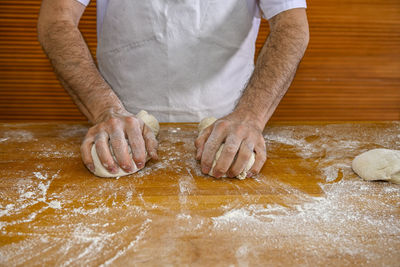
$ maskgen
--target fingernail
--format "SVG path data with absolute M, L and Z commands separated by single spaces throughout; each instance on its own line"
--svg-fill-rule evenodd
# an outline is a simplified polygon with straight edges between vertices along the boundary
M 139 162 L 138 161 L 137 166 L 139 169 L 144 167 L 144 163 L 143 162 Z
M 114 174 L 118 172 L 119 168 L 115 166 L 114 166 L 110 168 L 109 171 Z
M 95 170 L 95 168 L 93 164 L 87 164 L 86 167 L 92 172 L 96 171 Z
M 212 176 L 215 178 L 219 179 L 223 178 L 224 173 L 213 171 Z
M 122 166 L 122 168 L 123 168 L 125 172 L 129 173 L 132 172 L 132 168 L 129 166 Z

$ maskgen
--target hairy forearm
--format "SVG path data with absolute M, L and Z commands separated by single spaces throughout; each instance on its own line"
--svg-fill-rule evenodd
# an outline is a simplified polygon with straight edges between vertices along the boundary
M 68 21 L 56 21 L 45 26 L 39 27 L 39 40 L 52 65 L 59 80 L 82 112 L 90 121 L 95 123 L 100 120 L 105 111 L 126 112 L 121 102 L 100 74 L 95 64 L 88 48 L 78 28 L 72 23 Z
M 235 110 L 236 114 L 243 114 L 244 119 L 250 119 L 254 120 L 258 127 L 262 129 L 270 118 L 289 87 L 295 75 L 298 66 L 303 56 L 307 46 L 309 37 L 307 21 L 300 23 L 294 23 L 288 18 L 283 19 L 276 17 L 271 26 L 271 31 L 260 53 L 252 76 Z

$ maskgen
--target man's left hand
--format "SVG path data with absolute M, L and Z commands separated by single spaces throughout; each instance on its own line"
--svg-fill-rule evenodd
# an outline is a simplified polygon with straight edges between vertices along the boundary
M 250 119 L 245 119 L 242 114 L 238 114 L 234 112 L 216 121 L 215 123 L 204 129 L 195 142 L 197 150 L 196 159 L 201 161 L 201 169 L 204 174 L 209 174 L 216 154 L 221 145 L 224 143 L 224 147 L 218 160 L 213 170 L 213 176 L 220 178 L 225 174 L 229 177 L 234 177 L 238 175 L 242 172 L 250 158 L 253 151 L 256 153 L 255 162 L 248 172 L 247 178 L 259 173 L 266 160 L 266 145 L 262 133 L 263 129 L 254 121 Z

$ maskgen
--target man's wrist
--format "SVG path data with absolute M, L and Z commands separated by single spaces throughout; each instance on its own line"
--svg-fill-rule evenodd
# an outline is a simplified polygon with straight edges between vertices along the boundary
M 261 131 L 264 129 L 266 122 L 265 120 L 262 112 L 246 107 L 237 106 L 235 109 L 231 114 L 232 117 L 239 120 L 251 123 L 252 124 Z
M 113 117 L 129 116 L 133 116 L 133 114 L 127 111 L 123 106 L 117 106 L 111 106 L 102 108 L 97 114 L 93 116 L 93 120 L 92 122 L 93 124 L 97 124 L 101 122 L 105 121 Z

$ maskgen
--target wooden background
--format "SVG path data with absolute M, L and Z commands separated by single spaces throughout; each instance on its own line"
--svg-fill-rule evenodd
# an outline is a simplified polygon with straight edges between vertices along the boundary
M 274 115 L 272 120 L 400 120 L 400 0 L 308 0 L 308 11 L 311 35 L 309 47 L 293 84 Z M 41 0 L 16 1 L 12 0 L 0 0 L 0 121 L 85 120 L 58 82 L 37 40 L 36 33 L 36 22 Z M 82 18 L 80 27 L 94 55 L 96 44 L 96 22 L 95 1 L 93 0 Z M 268 32 L 268 24 L 264 21 L 260 30 L 260 34 L 257 44 L 258 50 L 263 43 Z

